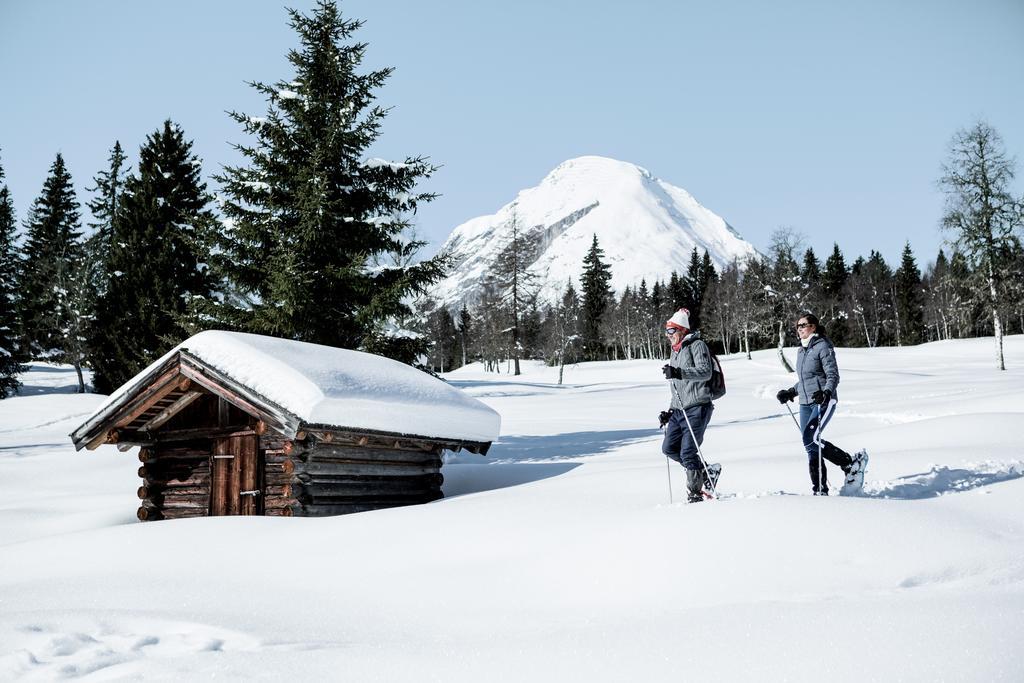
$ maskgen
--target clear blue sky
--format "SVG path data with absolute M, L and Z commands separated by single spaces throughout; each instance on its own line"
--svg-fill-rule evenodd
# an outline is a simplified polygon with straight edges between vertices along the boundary
M 419 211 L 419 229 L 435 251 L 454 226 L 472 217 L 493 212 L 567 158 L 593 153 L 630 161 L 687 190 L 762 250 L 777 226 L 797 228 L 823 258 L 836 240 L 849 260 L 876 247 L 892 263 L 909 238 L 922 266 L 933 257 L 942 240 L 938 225 L 943 200 L 935 185 L 951 134 L 983 117 L 1001 132 L 1011 155 L 1024 162 L 1024 0 L 846 2 L 682 1 L 616 3 L 556 0 L 519 2 L 342 0 L 342 14 L 367 21 L 358 38 L 369 43 L 367 67 L 394 66 L 397 72 L 379 94 L 380 103 L 394 107 L 373 155 L 394 158 L 423 154 L 444 167 L 423 187 L 444 195 Z M 247 140 L 223 111 L 233 109 L 260 116 L 266 106 L 244 82 L 290 78 L 285 51 L 297 44 L 281 3 L 250 0 L 94 0 L 0 0 L 0 156 L 20 221 L 39 192 L 55 153 L 63 152 L 84 205 L 92 177 L 105 166 L 109 150 L 118 138 L 133 160 L 143 139 L 168 117 L 182 125 L 209 175 L 237 158 L 228 143 Z M 1019 165 L 1015 191 L 1024 187 L 1024 166 Z M 306 11 L 314 2 L 301 0 L 288 5 Z

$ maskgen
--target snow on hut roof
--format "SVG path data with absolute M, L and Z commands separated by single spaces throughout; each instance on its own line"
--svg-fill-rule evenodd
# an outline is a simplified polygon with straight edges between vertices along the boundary
M 90 424 L 145 380 L 149 373 L 179 351 L 185 351 L 221 373 L 298 417 L 303 423 L 468 441 L 491 442 L 498 437 L 501 417 L 494 410 L 443 381 L 403 363 L 373 354 L 260 335 L 222 331 L 204 331 L 187 339 L 119 388 L 85 422 Z

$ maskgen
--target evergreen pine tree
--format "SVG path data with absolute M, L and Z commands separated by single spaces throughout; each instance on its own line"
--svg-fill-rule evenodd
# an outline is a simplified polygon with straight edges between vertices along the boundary
M 463 366 L 469 363 L 467 349 L 468 341 L 473 331 L 473 324 L 472 317 L 465 302 L 464 301 L 456 323 L 458 330 L 458 334 L 461 351 L 461 365 Z
M 702 257 L 698 256 L 697 248 L 693 247 L 684 284 L 686 294 L 683 300 L 685 306 L 689 309 L 692 327 L 697 330 L 701 325 L 701 315 L 703 302 L 708 288 L 717 277 L 717 271 L 706 249 Z
M 842 306 L 846 281 L 849 275 L 843 255 L 837 243 L 834 243 L 833 251 L 826 261 L 824 271 L 821 278 L 822 313 L 819 317 L 826 327 L 829 336 L 836 345 L 841 346 L 848 345 L 850 338 L 850 332 L 847 323 L 849 318 Z
M 409 255 L 425 244 L 421 241 L 405 239 L 410 214 L 435 195 L 415 191 L 416 184 L 436 170 L 422 157 L 406 158 L 401 164 L 363 157 L 378 139 L 387 110 L 374 104 L 376 93 L 392 72 L 392 68 L 359 72 L 368 45 L 351 41 L 361 22 L 343 19 L 334 0 L 320 0 L 310 16 L 289 10 L 291 27 L 297 32 L 300 46 L 287 54 L 295 73 L 287 82 L 252 84 L 269 101 L 265 118 L 254 118 L 234 111 L 231 115 L 255 141 L 250 145 L 238 145 L 247 165 L 227 168 L 218 178 L 226 197 L 222 207 L 229 229 L 224 232 L 215 266 L 232 288 L 223 303 L 207 308 L 222 325 L 247 331 L 348 348 L 385 351 L 397 349 L 387 341 L 390 320 L 411 313 L 407 301 L 444 275 L 449 259 L 443 255 L 413 265 L 387 264 L 394 255 Z
M 138 171 L 127 176 L 117 215 L 113 219 L 106 269 L 110 277 L 97 306 L 93 349 L 94 387 L 104 394 L 132 377 L 192 331 L 186 319 L 190 301 L 211 299 L 216 286 L 206 265 L 210 256 L 208 242 L 213 220 L 205 184 L 201 180 L 201 164 L 180 127 L 168 120 L 161 129 L 149 135 L 140 149 Z
M 32 357 L 56 361 L 63 360 L 71 310 L 68 299 L 81 256 L 79 204 L 76 199 L 71 178 L 61 154 L 57 154 L 41 193 L 32 205 L 25 223 L 26 239 L 23 248 L 23 267 L 18 283 L 21 333 L 24 347 Z
M 908 241 L 902 253 L 901 264 L 894 277 L 895 311 L 900 337 L 898 343 L 912 345 L 924 341 L 925 330 L 924 323 L 924 305 L 920 270 L 919 270 Z
M 21 354 L 17 331 L 17 302 L 15 285 L 19 264 L 15 242 L 15 215 L 13 203 L 8 187 L 3 181 L 5 172 L 0 164 L 0 400 L 16 392 L 21 385 L 17 375 L 26 369 L 19 362 Z
M 604 253 L 595 234 L 590 249 L 584 259 L 581 280 L 582 306 L 580 326 L 587 360 L 596 360 L 600 359 L 605 346 L 603 334 L 604 317 L 611 301 L 613 293 L 610 287 L 611 275 L 611 267 L 603 262 Z
M 684 304 L 690 311 L 691 315 L 695 318 L 699 315 L 700 303 L 703 291 L 703 284 L 700 258 L 696 247 L 694 247 L 691 253 L 689 262 L 683 284 L 685 293 Z
M 119 209 L 127 170 L 126 157 L 118 140 L 116 141 L 109 158 L 109 165 L 107 169 L 98 173 L 93 180 L 94 186 L 87 189 L 95 195 L 87 204 L 94 220 L 87 224 L 94 230 L 85 243 L 85 255 L 89 285 L 97 299 L 103 295 L 110 276 L 106 269 L 114 221 Z
M 666 307 L 665 300 L 665 285 L 659 281 L 655 281 L 651 289 L 649 308 L 649 320 L 651 320 L 652 330 L 655 330 L 654 339 L 655 343 L 652 349 L 652 358 L 663 358 L 666 354 L 667 345 L 661 332 L 659 327 L 663 320 L 667 320 L 669 316 L 663 317 L 663 312 Z
M 664 317 L 665 321 L 679 308 L 690 304 L 690 297 L 689 292 L 685 278 L 679 276 L 676 271 L 672 271 L 667 287 L 667 299 L 664 313 L 668 313 Z
M 718 278 L 718 272 L 710 256 L 709 252 L 705 250 L 702 257 L 701 264 L 701 272 L 702 294 L 706 291 L 707 287 Z

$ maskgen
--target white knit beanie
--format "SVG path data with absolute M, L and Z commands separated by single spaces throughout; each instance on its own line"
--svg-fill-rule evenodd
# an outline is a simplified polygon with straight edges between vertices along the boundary
M 687 308 L 679 308 L 666 323 L 666 327 L 674 327 L 686 330 L 690 330 L 689 316 L 690 314 Z

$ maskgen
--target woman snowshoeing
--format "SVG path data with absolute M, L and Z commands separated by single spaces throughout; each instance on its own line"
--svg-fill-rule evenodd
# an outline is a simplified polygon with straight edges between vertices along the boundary
M 833 346 L 816 316 L 808 312 L 802 312 L 795 326 L 802 346 L 798 349 L 796 362 L 797 382 L 793 387 L 778 391 L 777 398 L 782 404 L 800 397 L 800 425 L 804 447 L 808 457 L 809 471 L 814 495 L 828 495 L 829 490 L 824 459 L 840 467 L 845 475 L 845 482 L 841 490 L 840 495 L 855 495 L 862 488 L 868 457 L 865 449 L 852 456 L 822 438 L 822 433 L 835 411 L 837 404 L 837 390 L 840 378 Z

